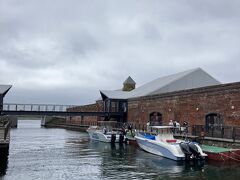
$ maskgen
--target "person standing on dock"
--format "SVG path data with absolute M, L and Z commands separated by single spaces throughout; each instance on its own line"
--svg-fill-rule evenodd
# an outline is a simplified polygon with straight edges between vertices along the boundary
M 150 129 L 150 121 L 148 121 L 147 124 L 147 130 L 149 133 Z
M 177 121 L 175 121 L 177 133 L 181 132 L 180 131 L 180 123 Z
M 184 121 L 183 123 L 183 127 L 184 127 L 183 131 L 185 135 L 188 133 L 188 122 Z
M 132 125 L 130 124 L 128 125 L 128 129 L 130 132 L 132 137 L 134 137 L 133 133 L 132 132 Z
M 204 144 L 203 143 L 205 136 L 205 132 L 204 128 L 201 129 L 200 138 L 200 144 Z

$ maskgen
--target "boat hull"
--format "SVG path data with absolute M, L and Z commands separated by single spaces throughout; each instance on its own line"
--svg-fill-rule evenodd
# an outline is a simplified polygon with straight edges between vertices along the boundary
M 137 142 L 140 147 L 141 148 L 146 151 L 150 153 L 164 157 L 170 159 L 177 161 L 185 160 L 185 156 L 184 153 L 182 153 L 178 144 L 168 145 L 168 146 L 162 143 L 157 143 L 151 140 L 146 139 L 136 136 L 135 137 L 135 138 Z
M 105 134 L 99 131 L 95 131 L 87 130 L 88 133 L 91 139 L 91 140 L 103 142 L 109 143 L 113 142 L 111 141 L 112 135 L 113 134 L 109 133 Z M 115 138 L 115 143 L 119 143 L 120 136 L 119 134 L 115 134 L 116 140 Z
M 214 146 L 202 145 L 203 149 L 204 152 L 208 155 L 208 159 L 210 160 L 219 161 L 225 161 L 240 162 L 240 149 L 233 149 L 225 148 Z

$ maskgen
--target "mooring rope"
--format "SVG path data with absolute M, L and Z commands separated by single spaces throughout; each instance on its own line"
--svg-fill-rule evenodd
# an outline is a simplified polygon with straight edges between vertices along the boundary
M 236 156 L 240 158 L 240 155 L 234 152 L 235 151 L 231 151 L 229 152 L 235 155 L 233 156 Z
M 225 160 L 222 155 L 222 153 L 219 153 L 222 160 L 225 161 Z
M 227 157 L 236 161 L 240 162 L 240 160 L 237 159 L 230 156 L 228 156 L 222 153 L 220 153 L 221 155 Z

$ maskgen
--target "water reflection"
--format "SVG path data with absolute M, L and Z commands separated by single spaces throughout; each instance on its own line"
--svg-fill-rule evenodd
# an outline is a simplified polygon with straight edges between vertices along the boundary
M 93 141 L 89 143 L 89 149 L 96 151 L 101 155 L 102 160 L 101 169 L 102 177 L 105 179 L 112 179 L 116 178 L 116 176 L 120 179 L 131 179 L 129 178 L 136 179 L 155 179 L 156 177 L 161 178 L 169 178 L 180 177 L 184 174 L 188 174 L 192 172 L 198 172 L 202 173 L 204 170 L 205 161 L 187 162 L 178 162 L 147 153 L 141 150 L 137 147 L 123 144 L 123 145 L 115 144 L 114 145 L 98 142 Z
M 0 177 L 6 174 L 7 166 L 8 166 L 8 162 L 9 148 L 7 147 L 3 147 L 5 148 L 0 148 Z
M 90 179 L 102 179 L 106 180 L 111 179 L 177 179 L 181 178 L 188 179 L 213 179 L 227 177 L 230 179 L 235 179 L 239 177 L 240 171 L 239 165 L 235 166 L 217 166 L 209 163 L 199 162 L 178 162 L 147 153 L 136 146 L 128 145 L 111 144 L 92 141 L 91 142 L 87 133 L 69 131 L 62 129 L 49 129 L 41 128 L 39 123 L 27 121 L 22 121 L 18 128 L 11 130 L 11 143 L 8 160 L 4 161 L 1 160 L 3 171 L 1 169 L 1 174 L 4 175 L 4 180 L 11 180 L 54 179 L 62 180 L 65 179 L 81 179 L 85 180 Z

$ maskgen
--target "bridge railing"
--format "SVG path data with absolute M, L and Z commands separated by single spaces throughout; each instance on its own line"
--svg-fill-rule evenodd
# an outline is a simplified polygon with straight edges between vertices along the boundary
M 62 112 L 67 111 L 68 108 L 76 107 L 78 105 L 63 105 L 47 104 L 18 104 L 8 103 L 4 103 L 3 106 L 3 111 L 45 111 Z

